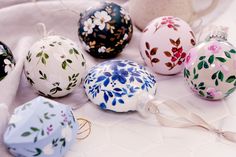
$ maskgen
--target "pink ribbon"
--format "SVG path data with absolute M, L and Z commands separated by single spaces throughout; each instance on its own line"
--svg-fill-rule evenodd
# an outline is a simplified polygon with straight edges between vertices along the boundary
M 162 126 L 179 128 L 198 127 L 214 133 L 218 135 L 220 137 L 222 137 L 232 142 L 236 142 L 236 134 L 235 132 L 227 131 L 223 131 L 220 129 L 218 129 L 208 123 L 200 116 L 186 109 L 186 108 L 175 101 L 173 100 L 168 100 L 161 103 L 158 102 L 154 99 L 153 99 L 147 102 L 147 108 L 146 108 L 150 113 L 155 114 L 156 117 Z M 159 109 L 160 105 L 164 105 L 171 109 L 175 114 L 179 116 L 178 118 L 171 118 L 167 116 L 162 114 Z

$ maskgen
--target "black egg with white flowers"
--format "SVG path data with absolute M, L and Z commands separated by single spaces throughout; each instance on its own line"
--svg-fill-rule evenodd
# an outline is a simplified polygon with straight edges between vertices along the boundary
M 112 58 L 122 51 L 127 44 L 128 44 L 131 39 L 133 31 L 133 27 L 131 19 L 128 13 L 125 9 L 118 5 L 114 3 L 109 3 L 105 2 L 100 4 L 100 5 L 90 9 L 81 14 L 81 17 L 79 21 L 79 25 L 78 34 L 84 48 L 88 53 L 97 58 Z
M 0 41 L 0 81 L 4 79 L 13 69 L 15 65 L 15 61 L 13 55 L 11 51 L 8 47 L 7 45 Z

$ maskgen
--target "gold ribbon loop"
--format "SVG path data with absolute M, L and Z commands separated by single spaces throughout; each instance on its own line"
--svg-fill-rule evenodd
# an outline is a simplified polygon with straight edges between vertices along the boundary
M 91 132 L 91 122 L 83 118 L 77 118 L 77 121 L 79 125 L 79 132 L 77 134 L 77 139 L 80 140 L 86 139 L 90 134 Z

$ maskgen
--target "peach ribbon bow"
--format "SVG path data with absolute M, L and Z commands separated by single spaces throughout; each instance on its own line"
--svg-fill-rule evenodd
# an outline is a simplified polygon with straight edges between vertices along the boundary
M 155 114 L 156 117 L 162 126 L 179 128 L 198 127 L 214 133 L 218 135 L 220 137 L 222 137 L 232 142 L 236 142 L 236 134 L 235 132 L 227 131 L 223 131 L 214 127 L 208 123 L 200 116 L 188 110 L 184 107 L 175 101 L 173 100 L 168 100 L 161 103 L 159 103 L 154 99 L 147 102 L 147 109 L 150 113 Z M 176 114 L 180 117 L 177 118 L 171 118 L 162 114 L 159 109 L 160 105 L 164 105 L 171 109 Z

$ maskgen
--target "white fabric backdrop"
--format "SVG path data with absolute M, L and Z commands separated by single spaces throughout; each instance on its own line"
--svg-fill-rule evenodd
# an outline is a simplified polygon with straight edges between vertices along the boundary
M 92 133 L 86 140 L 76 142 L 68 153 L 68 157 L 113 156 L 155 156 L 159 155 L 167 157 L 170 156 L 183 157 L 205 157 L 209 156 L 220 157 L 234 157 L 236 154 L 236 145 L 223 140 L 219 139 L 213 134 L 197 129 L 177 129 L 160 127 L 154 118 L 144 119 L 135 113 L 120 114 L 116 114 L 112 112 L 105 112 L 100 110 L 87 100 L 81 85 L 71 94 L 66 97 L 55 100 L 78 107 L 75 113 L 78 117 L 82 117 L 86 118 L 92 122 Z M 16 106 L 26 102 L 37 96 L 30 87 L 21 71 L 23 64 L 23 57 L 33 43 L 41 38 L 42 32 L 38 31 L 36 24 L 40 22 L 45 24 L 48 31 L 52 31 L 57 34 L 67 37 L 79 43 L 77 32 L 77 24 L 79 17 L 79 13 L 91 5 L 95 5 L 94 1 L 64 1 L 64 7 L 61 2 L 48 1 L 33 3 L 23 3 L 27 0 L 18 1 L 10 0 L 0 0 L 0 27 L 1 29 L 0 34 L 1 40 L 7 44 L 12 50 L 17 61 L 16 69 L 5 79 L 0 84 L 0 102 L 4 102 L 10 106 L 11 110 Z M 175 98 L 182 103 L 191 102 L 188 108 L 200 114 L 207 120 L 226 129 L 234 129 L 236 132 L 236 117 L 236 109 L 235 105 L 236 99 L 235 94 L 230 97 L 225 101 L 211 102 L 205 101 L 193 95 L 184 82 L 182 74 L 170 77 L 164 76 L 157 76 L 159 83 L 159 96 L 163 98 Z M 214 24 L 226 25 L 231 28 L 229 31 L 229 41 L 236 45 L 236 17 L 232 17 L 235 12 L 236 6 L 236 2 L 233 2 L 226 12 L 218 15 L 218 19 L 214 19 Z M 139 54 L 138 47 L 140 32 L 135 28 L 131 42 L 117 58 L 131 59 L 141 64 L 144 64 Z M 87 70 L 102 60 L 97 60 L 90 56 L 84 53 L 87 60 Z M 78 14 L 65 10 L 65 6 L 78 12 Z M 1 152 L 1 156 L 6 157 L 10 156 L 7 152 L 3 153 Z M 1 149 L 5 149 L 2 145 Z M 19 82 L 19 89 L 17 89 Z

